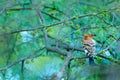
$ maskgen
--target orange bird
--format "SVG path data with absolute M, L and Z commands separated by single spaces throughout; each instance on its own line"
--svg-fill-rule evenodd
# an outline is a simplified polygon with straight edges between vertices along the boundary
M 91 34 L 87 34 L 83 36 L 85 37 L 84 38 L 82 43 L 85 51 L 86 55 L 89 56 L 89 62 L 90 64 L 94 64 L 94 58 L 96 47 L 95 48 L 96 44 L 96 43 L 94 39 L 93 40 L 93 35 Z

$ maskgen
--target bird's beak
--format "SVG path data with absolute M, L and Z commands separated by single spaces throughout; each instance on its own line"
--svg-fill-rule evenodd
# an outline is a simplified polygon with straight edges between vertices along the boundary
M 93 36 L 96 36 L 96 34 L 93 34 Z

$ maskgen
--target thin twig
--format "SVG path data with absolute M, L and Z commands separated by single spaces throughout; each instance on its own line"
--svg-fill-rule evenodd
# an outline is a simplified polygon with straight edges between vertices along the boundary
M 12 67 L 13 66 L 19 63 L 20 62 L 24 61 L 31 58 L 32 57 L 38 52 L 41 50 L 42 50 L 46 47 L 42 47 L 44 48 L 41 48 L 33 52 L 29 55 L 14 62 L 2 68 L 0 68 L 0 71 L 2 71 Z
M 15 31 L 6 33 L 1 33 L 0 36 L 4 36 L 7 35 L 21 32 L 26 31 L 33 31 L 39 29 L 47 28 L 51 27 L 64 23 L 68 21 L 75 20 L 77 18 L 75 17 L 80 18 L 91 16 L 95 16 L 101 14 L 105 12 L 107 12 L 118 9 L 120 8 L 119 6 L 106 10 L 104 10 L 99 12 L 86 14 L 85 15 L 81 15 L 75 16 L 65 20 L 63 20 L 59 22 L 53 23 L 55 24 L 44 25 L 39 27 L 28 29 Z M 29 8 L 28 7 L 28 9 L 29 9 Z M 31 9 L 31 8 L 30 7 L 30 9 Z M 10 9 L 9 8 L 9 10 L 10 10 Z

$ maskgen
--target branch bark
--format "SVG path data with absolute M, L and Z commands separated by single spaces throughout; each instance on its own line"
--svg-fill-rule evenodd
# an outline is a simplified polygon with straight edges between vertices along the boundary
M 46 47 L 42 47 L 44 48 L 41 48 L 35 51 L 29 55 L 14 62 L 2 68 L 0 68 L 0 71 L 2 71 L 12 67 L 13 66 L 21 62 L 31 58 L 32 57 L 38 52 Z
M 65 70 L 69 64 L 69 63 L 72 58 L 72 56 L 68 55 L 67 58 L 66 58 L 64 63 L 62 67 L 58 73 L 57 74 L 57 80 L 61 80 L 61 79 L 63 76 Z
M 74 16 L 65 20 L 60 21 L 53 24 L 45 25 L 34 28 L 22 30 L 15 31 L 6 33 L 1 33 L 0 36 L 3 36 L 12 34 L 21 32 L 26 31 L 33 31 L 39 29 L 47 28 L 55 26 L 69 21 L 74 20 L 77 18 L 75 17 L 80 18 L 91 16 L 96 16 L 105 12 L 107 12 L 119 9 L 120 7 L 120 6 L 116 6 L 118 7 L 111 8 L 107 10 L 104 10 L 99 12 L 93 13 L 89 13 L 87 14 Z M 17 8 L 15 9 L 7 9 L 10 10 L 34 10 L 34 8 Z

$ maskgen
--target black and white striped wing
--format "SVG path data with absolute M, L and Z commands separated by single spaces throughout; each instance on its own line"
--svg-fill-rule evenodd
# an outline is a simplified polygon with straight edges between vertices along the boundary
M 85 52 L 88 56 L 96 54 L 95 53 L 95 48 L 96 50 L 95 44 L 92 44 L 84 43 L 83 46 L 85 50 Z

